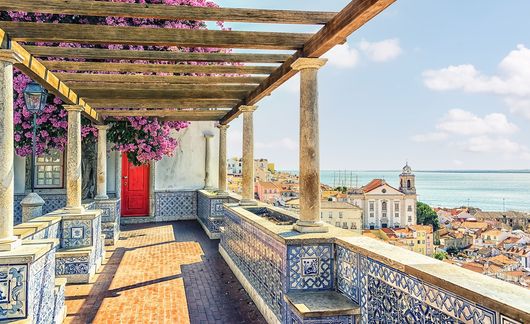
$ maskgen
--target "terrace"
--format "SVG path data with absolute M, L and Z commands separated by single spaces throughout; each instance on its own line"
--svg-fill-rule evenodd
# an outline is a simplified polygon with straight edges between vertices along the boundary
M 69 23 L 0 21 L 0 180 L 0 283 L 0 321 L 36 323 L 71 322 L 168 322 L 369 323 L 530 323 L 530 293 L 525 289 L 386 244 L 353 232 L 326 225 L 320 220 L 318 71 L 327 62 L 320 57 L 395 1 L 391 0 L 354 0 L 338 13 L 275 10 L 180 7 L 71 0 L 2 0 L 0 10 L 61 15 L 196 21 L 232 21 L 255 23 L 321 25 L 315 34 L 187 29 L 124 27 Z M 59 98 L 68 114 L 66 173 L 64 192 L 48 213 L 42 216 L 43 201 L 22 202 L 21 221 L 15 226 L 15 197 L 18 167 L 14 157 L 13 102 L 13 68 L 17 68 Z M 296 74 L 300 72 L 300 216 L 254 201 L 253 115 L 259 101 Z M 155 117 L 165 121 L 195 121 L 181 140 L 182 148 L 202 147 L 143 167 L 141 171 L 130 164 L 125 154 L 107 154 L 107 124 L 118 117 Z M 229 123 L 243 114 L 243 193 L 240 198 L 226 192 L 226 136 Z M 82 116 L 98 127 L 97 194 L 95 201 L 82 201 Z M 173 47 L 200 50 L 184 52 L 104 48 L 109 45 Z M 264 50 L 268 53 L 201 52 L 203 48 Z M 145 196 L 133 196 L 132 187 L 145 189 Z M 290 49 L 291 55 L 277 52 Z M 59 43 L 79 46 L 61 47 Z M 125 215 L 136 208 L 141 211 Z

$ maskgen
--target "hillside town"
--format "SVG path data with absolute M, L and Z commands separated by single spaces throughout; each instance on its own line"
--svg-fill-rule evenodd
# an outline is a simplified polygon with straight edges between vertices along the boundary
M 525 287 L 530 288 L 530 214 L 525 212 L 511 211 L 485 211 L 471 207 L 450 208 L 430 207 L 418 201 L 415 183 L 415 175 L 407 162 L 399 176 L 399 183 L 394 186 L 383 179 L 374 179 L 367 184 L 356 187 L 341 186 L 337 187 L 321 184 L 321 219 L 327 223 L 341 228 L 360 232 L 364 235 L 425 255 L 437 258 L 464 268 Z M 274 164 L 265 159 L 256 159 L 254 165 L 255 187 L 255 198 L 260 201 L 296 212 L 299 208 L 299 176 L 294 173 L 277 171 Z M 242 185 L 241 177 L 242 163 L 240 158 L 234 157 L 227 161 L 229 179 L 228 186 L 230 191 L 240 194 Z M 432 212 L 433 217 L 427 220 L 419 218 L 421 213 L 418 209 L 422 204 Z

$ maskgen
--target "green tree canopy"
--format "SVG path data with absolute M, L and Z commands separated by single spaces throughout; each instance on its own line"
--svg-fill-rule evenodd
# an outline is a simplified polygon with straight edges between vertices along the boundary
M 426 204 L 421 202 L 417 202 L 417 224 L 424 225 L 431 225 L 433 226 L 433 230 L 435 231 L 439 229 L 439 224 L 438 217 L 436 213 L 430 206 Z

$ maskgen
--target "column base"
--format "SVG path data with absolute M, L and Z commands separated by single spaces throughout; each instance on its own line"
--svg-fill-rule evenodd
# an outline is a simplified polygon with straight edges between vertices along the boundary
M 68 207 L 68 206 L 63 209 L 64 211 L 65 212 L 71 214 L 81 214 L 85 213 L 86 209 L 82 206 L 78 207 Z
M 217 194 L 217 196 L 227 196 L 230 194 L 226 191 L 219 191 L 215 194 Z
M 315 222 L 307 221 L 303 221 L 299 220 L 293 227 L 294 230 L 301 233 L 325 233 L 329 231 L 329 228 L 324 222 L 320 221 Z
M 240 206 L 257 206 L 258 204 L 259 203 L 255 200 L 253 199 L 242 199 L 239 203 Z
M 94 200 L 107 200 L 109 199 L 108 195 L 96 195 L 94 198 Z
M 21 246 L 22 244 L 22 240 L 15 236 L 13 236 L 13 237 L 0 240 L 0 251 L 11 251 Z

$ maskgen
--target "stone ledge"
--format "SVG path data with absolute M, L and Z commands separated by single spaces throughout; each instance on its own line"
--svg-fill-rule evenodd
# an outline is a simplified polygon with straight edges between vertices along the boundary
M 30 263 L 35 261 L 53 249 L 53 244 L 48 240 L 37 240 L 32 242 L 30 241 L 23 241 L 23 244 L 19 247 L 11 251 L 0 251 L 0 263 L 7 262 L 10 264 L 23 263 Z
M 304 318 L 327 317 L 349 315 L 360 315 L 360 307 L 349 299 L 336 291 L 319 291 L 317 292 L 311 292 L 289 293 L 284 297 L 289 306 L 294 310 L 299 317 Z

